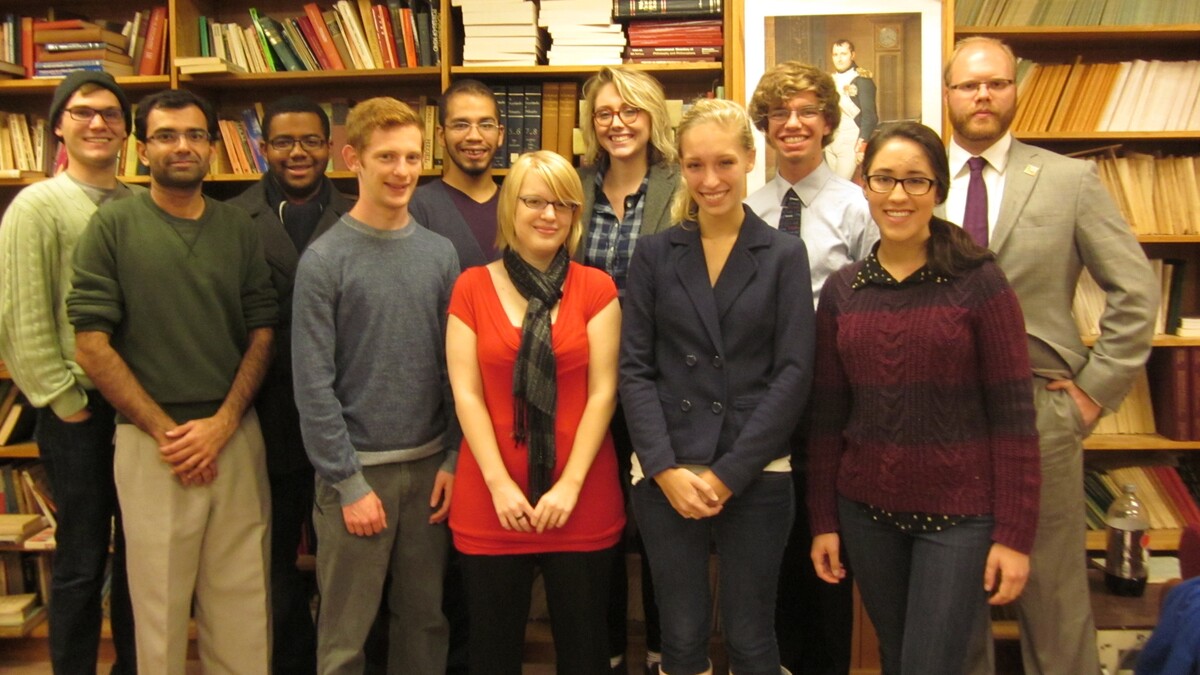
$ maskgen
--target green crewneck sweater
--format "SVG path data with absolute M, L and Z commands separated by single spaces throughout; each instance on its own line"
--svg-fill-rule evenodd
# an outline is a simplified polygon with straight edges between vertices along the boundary
M 245 351 L 250 330 L 276 325 L 278 307 L 257 232 L 247 214 L 237 208 L 205 197 L 204 214 L 197 220 L 175 218 L 158 207 L 147 194 L 103 205 L 94 215 L 76 247 L 74 287 L 67 299 L 68 316 L 77 331 L 99 331 L 111 334 L 113 345 L 151 397 L 178 423 L 213 415 L 226 397 Z

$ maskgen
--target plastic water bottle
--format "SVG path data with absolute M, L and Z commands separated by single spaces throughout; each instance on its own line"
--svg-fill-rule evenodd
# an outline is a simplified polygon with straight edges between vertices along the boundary
M 1148 535 L 1149 524 L 1143 506 L 1137 498 L 1135 484 L 1122 485 L 1123 495 L 1113 502 L 1107 512 L 1106 519 L 1107 538 L 1105 578 L 1107 588 L 1116 595 L 1137 597 L 1143 594 L 1147 583 Z

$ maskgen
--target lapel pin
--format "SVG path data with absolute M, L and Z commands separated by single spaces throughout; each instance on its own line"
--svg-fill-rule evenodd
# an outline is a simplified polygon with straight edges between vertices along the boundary
M 1039 171 L 1039 167 L 1032 165 L 1027 165 L 1024 169 L 1024 173 L 1031 177 L 1036 177 Z

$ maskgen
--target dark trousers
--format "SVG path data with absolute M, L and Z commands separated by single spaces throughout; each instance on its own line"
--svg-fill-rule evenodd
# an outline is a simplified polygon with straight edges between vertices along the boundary
M 795 675 L 846 675 L 850 668 L 853 624 L 853 578 L 850 574 L 839 584 L 828 584 L 817 577 L 810 555 L 812 538 L 806 503 L 806 472 L 793 464 L 796 514 L 781 567 L 776 614 L 776 631 L 782 664 Z M 841 559 L 849 571 L 848 561 L 843 552 Z
M 79 423 L 63 423 L 50 408 L 38 409 L 36 434 L 39 450 L 58 509 L 57 549 L 54 557 L 49 610 L 50 632 L 49 644 L 53 670 L 57 675 L 95 674 L 102 617 L 102 595 L 111 541 L 113 547 L 110 600 L 110 620 L 116 657 L 112 673 L 135 673 L 137 664 L 133 614 L 129 596 L 125 560 L 125 543 L 113 476 L 115 411 L 96 391 L 89 392 L 89 420 Z
M 773 624 L 780 565 L 793 517 L 793 493 L 790 473 L 765 474 L 725 504 L 718 516 L 696 520 L 685 519 L 676 512 L 653 479 L 646 479 L 633 487 L 633 503 L 650 558 L 662 628 L 663 670 L 674 675 L 693 675 L 708 669 L 708 638 L 711 628 L 712 596 L 709 585 L 709 558 L 714 542 L 719 561 L 719 603 L 731 670 L 739 675 L 779 675 L 780 663 Z
M 655 602 L 653 580 L 645 547 L 640 532 L 636 527 L 636 521 L 630 497 L 631 481 L 630 473 L 633 449 L 622 408 L 618 407 L 611 422 L 610 429 L 617 455 L 619 479 L 625 503 L 628 527 L 614 556 L 608 605 L 609 657 L 624 656 L 628 648 L 628 573 L 626 565 L 626 553 L 634 546 L 639 554 L 641 570 L 641 598 L 645 623 L 647 651 L 661 652 L 661 637 L 658 608 Z
M 271 552 L 271 595 L 273 630 L 273 672 L 277 675 L 310 675 L 316 672 L 316 632 L 311 609 L 311 601 L 315 589 L 313 579 L 299 571 L 296 566 L 298 548 L 312 508 L 314 485 L 314 472 L 311 466 L 304 466 L 287 471 L 269 472 L 272 527 Z
M 470 673 L 478 675 L 521 675 L 522 655 L 532 587 L 536 568 L 542 569 L 556 654 L 556 670 L 559 675 L 606 675 L 609 671 L 606 612 L 610 571 L 615 550 L 611 548 L 593 552 L 570 552 L 499 556 L 461 555 L 465 580 L 469 619 L 469 644 Z
M 976 622 L 987 603 L 982 579 L 995 523 L 990 516 L 968 517 L 952 527 L 932 532 L 905 532 L 892 524 L 876 521 L 860 504 L 839 497 L 840 533 L 855 569 L 863 603 L 878 634 L 883 675 L 960 675 L 966 671 L 967 646 L 977 626 Z

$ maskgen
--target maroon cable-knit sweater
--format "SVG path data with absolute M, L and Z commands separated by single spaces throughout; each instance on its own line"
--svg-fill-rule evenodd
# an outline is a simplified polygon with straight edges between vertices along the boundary
M 1031 376 L 1023 319 L 1017 298 L 998 266 L 989 262 L 956 278 L 941 277 L 924 268 L 899 284 L 881 268 L 873 253 L 867 260 L 852 264 L 830 277 L 823 289 L 817 311 L 817 344 L 807 498 L 813 534 L 838 531 L 837 496 L 896 512 L 939 514 L 991 514 L 995 521 L 992 540 L 1027 554 L 1033 544 L 1041 480 Z

